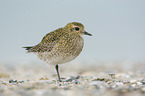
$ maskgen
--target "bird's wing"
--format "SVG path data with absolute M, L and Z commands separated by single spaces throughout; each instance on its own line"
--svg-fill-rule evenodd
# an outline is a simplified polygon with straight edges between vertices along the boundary
M 25 50 L 28 50 L 28 52 L 47 52 L 51 51 L 54 46 L 58 43 L 60 39 L 63 34 L 62 30 L 64 29 L 60 28 L 56 30 L 45 35 L 42 40 L 39 44 L 30 48 L 31 47 L 23 47 L 27 49 Z

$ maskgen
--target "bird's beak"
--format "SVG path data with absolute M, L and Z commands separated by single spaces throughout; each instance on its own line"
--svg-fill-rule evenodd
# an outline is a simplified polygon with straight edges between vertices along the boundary
M 92 36 L 93 35 L 85 31 L 83 32 L 85 36 L 86 35 Z

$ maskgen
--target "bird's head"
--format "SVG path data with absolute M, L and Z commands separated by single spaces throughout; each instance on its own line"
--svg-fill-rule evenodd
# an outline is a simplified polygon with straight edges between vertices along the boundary
M 64 28 L 68 30 L 68 32 L 78 33 L 76 34 L 80 35 L 87 35 L 91 36 L 93 35 L 85 31 L 84 26 L 83 24 L 76 22 L 70 22 L 72 23 L 68 23 Z

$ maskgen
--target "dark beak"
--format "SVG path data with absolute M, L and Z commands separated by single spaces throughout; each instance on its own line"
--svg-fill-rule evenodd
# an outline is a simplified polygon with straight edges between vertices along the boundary
M 84 35 L 88 35 L 91 36 L 93 35 L 89 33 L 85 31 L 84 30 Z

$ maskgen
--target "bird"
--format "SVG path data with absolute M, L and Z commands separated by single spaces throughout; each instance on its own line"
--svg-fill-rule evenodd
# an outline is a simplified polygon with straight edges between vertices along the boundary
M 62 82 L 61 77 L 60 79 L 59 68 L 59 64 L 61 64 L 69 62 L 73 60 L 80 54 L 82 50 L 84 45 L 84 41 L 83 36 L 84 35 L 92 36 L 92 34 L 88 33 L 85 29 L 83 24 L 78 22 L 70 22 L 65 26 L 57 29 L 53 31 L 46 34 L 41 41 L 41 42 L 34 46 L 24 47 L 22 48 L 26 48 L 28 54 L 29 53 L 33 53 L 37 55 L 39 59 L 40 59 L 45 62 L 49 64 L 54 65 L 57 73 L 58 81 L 61 82 Z

